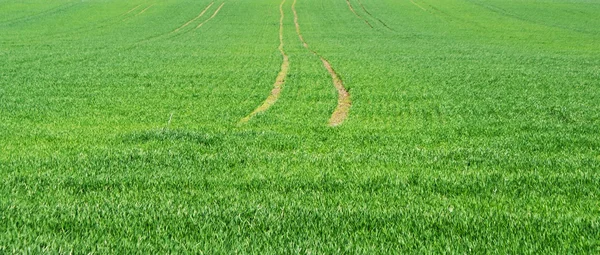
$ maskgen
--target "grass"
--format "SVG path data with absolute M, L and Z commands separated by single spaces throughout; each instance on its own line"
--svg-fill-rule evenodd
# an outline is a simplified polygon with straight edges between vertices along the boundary
M 431 0 L 350 0 L 356 12 L 371 23 L 373 29 L 350 11 L 345 0 L 298 0 L 296 7 L 303 37 L 311 48 L 328 60 L 348 88 L 353 100 L 348 119 L 341 125 L 331 129 L 327 124 L 338 98 L 330 76 L 318 57 L 305 49 L 296 34 L 290 0 L 284 2 L 284 48 L 291 62 L 281 96 L 273 106 L 241 126 L 237 123 L 268 97 L 282 64 L 279 46 L 279 3 L 273 0 L 227 0 L 217 15 L 198 29 L 193 28 L 210 17 L 222 1 L 216 1 L 204 15 L 176 33 L 172 32 L 197 16 L 211 1 L 166 1 L 154 2 L 134 1 L 31 1 L 23 3 L 0 1 L 0 195 L 0 253 L 506 253 L 600 253 L 600 88 L 600 26 L 596 26 L 600 5 L 589 1 Z

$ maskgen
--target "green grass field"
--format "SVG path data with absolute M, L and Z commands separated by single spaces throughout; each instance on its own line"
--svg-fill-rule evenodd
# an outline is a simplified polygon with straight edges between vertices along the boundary
M 29 253 L 163 254 L 168 253 L 223 254 L 241 253 L 270 254 L 410 253 L 525 254 L 600 254 L 600 2 L 593 0 L 359 0 L 176 0 L 26 0 L 0 0 L 0 254 Z

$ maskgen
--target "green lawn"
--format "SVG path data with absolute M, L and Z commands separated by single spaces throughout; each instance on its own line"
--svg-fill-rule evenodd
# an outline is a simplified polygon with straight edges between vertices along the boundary
M 268 97 L 281 69 L 279 0 L 217 0 L 166 0 L 162 1 L 74 0 L 0 0 L 0 254 L 37 253 L 163 254 L 168 253 L 223 254 L 242 253 L 271 254 L 409 253 L 600 254 L 600 3 L 587 0 L 296 0 L 297 21 L 305 42 L 318 56 L 304 47 L 297 34 L 291 0 L 283 1 L 282 46 L 290 60 L 279 99 L 267 110 L 239 123 Z M 332 128 L 327 124 L 338 103 L 338 93 L 319 55 L 329 62 L 351 96 L 352 107 L 342 124 Z

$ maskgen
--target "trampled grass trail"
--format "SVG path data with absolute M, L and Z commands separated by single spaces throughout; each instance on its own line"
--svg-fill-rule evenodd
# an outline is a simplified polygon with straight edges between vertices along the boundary
M 324 66 L 330 74 L 332 78 L 333 83 L 338 93 L 338 103 L 336 108 L 332 114 L 328 122 L 329 126 L 337 126 L 343 123 L 348 116 L 351 105 L 351 98 L 349 92 L 345 88 L 343 82 L 339 76 L 335 71 L 329 62 L 323 57 L 315 51 L 310 48 L 304 39 L 302 35 L 300 30 L 300 26 L 298 20 L 298 16 L 295 7 L 297 0 L 293 0 L 292 9 L 294 16 L 294 21 L 296 29 L 297 34 L 304 47 L 309 51 L 320 58 Z
M 196 20 L 202 17 L 206 12 L 214 3 L 215 2 L 211 2 L 209 5 L 204 8 L 198 16 L 192 19 L 184 24 L 180 27 L 174 30 L 173 33 L 177 32 L 182 29 L 184 28 Z
M 204 25 L 207 22 L 214 18 L 218 13 L 221 9 L 225 3 L 223 2 L 215 11 L 211 17 L 210 17 L 206 20 L 198 25 L 196 28 L 197 29 Z
M 283 33 L 283 25 L 284 17 L 283 6 L 286 0 L 283 0 L 280 5 L 280 18 L 279 37 L 280 43 L 278 48 L 281 54 L 283 59 L 280 71 L 277 77 L 270 94 L 261 105 L 252 112 L 245 117 L 240 120 L 240 123 L 246 123 L 253 117 L 257 114 L 265 111 L 269 109 L 278 99 L 280 95 L 282 89 L 285 83 L 285 79 L 287 75 L 289 68 L 289 59 L 284 50 Z
M 346 0 L 346 2 L 351 12 L 357 17 L 365 22 L 369 27 L 373 28 L 373 26 L 364 18 L 357 13 L 353 7 L 349 0 Z

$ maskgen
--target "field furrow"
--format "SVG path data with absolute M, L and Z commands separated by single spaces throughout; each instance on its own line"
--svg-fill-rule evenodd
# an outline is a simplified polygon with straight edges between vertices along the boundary
M 198 25 L 196 28 L 197 29 L 204 25 L 207 22 L 214 18 L 218 13 L 221 9 L 225 3 L 223 2 L 215 11 L 211 17 L 210 17 L 206 20 Z
M 254 116 L 269 109 L 279 98 L 284 85 L 289 68 L 289 58 L 284 50 L 284 43 L 283 39 L 284 25 L 283 27 L 284 15 L 283 6 L 286 0 L 283 0 L 279 7 L 280 13 L 279 36 L 280 43 L 278 47 L 279 52 L 282 56 L 282 62 L 280 71 L 277 76 L 271 92 L 264 102 L 251 113 L 240 120 L 240 123 L 245 123 L 249 121 Z
M 315 51 L 311 49 L 304 39 L 301 32 L 297 12 L 295 7 L 297 0 L 293 0 L 292 9 L 294 16 L 294 21 L 297 35 L 305 48 L 309 51 L 315 55 L 320 58 L 324 66 L 331 76 L 335 88 L 336 88 L 338 95 L 338 103 L 331 117 L 328 122 L 330 126 L 337 126 L 343 123 L 348 116 L 351 105 L 351 100 L 349 92 L 346 89 L 341 78 L 339 76 L 335 71 L 331 65 L 325 58 Z

